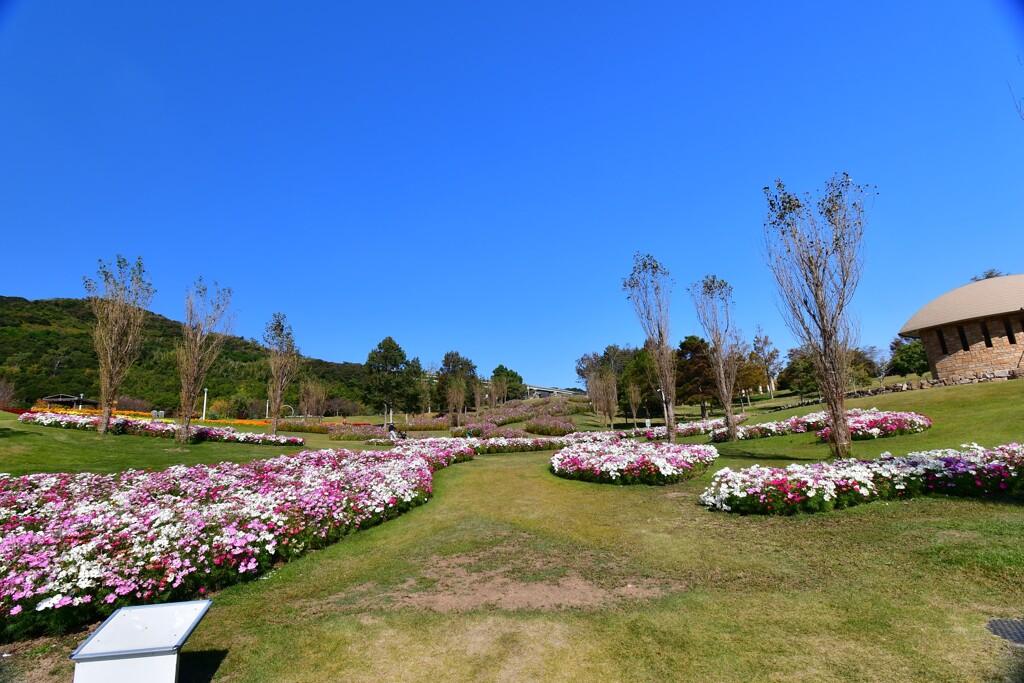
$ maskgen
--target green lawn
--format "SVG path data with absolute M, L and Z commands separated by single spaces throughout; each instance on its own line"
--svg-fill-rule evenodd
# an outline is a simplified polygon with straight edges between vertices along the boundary
M 696 499 L 712 476 L 670 487 L 618 487 L 558 479 L 547 472 L 548 453 L 484 456 L 437 473 L 434 500 L 392 521 L 283 566 L 264 579 L 215 593 L 213 607 L 184 650 L 180 681 L 417 681 L 430 678 L 448 681 L 1024 681 L 1024 656 L 983 629 L 988 618 L 1024 618 L 1024 506 L 1017 503 L 935 498 L 867 505 L 831 513 L 785 518 L 745 517 L 706 511 Z M 959 445 L 973 440 L 991 446 L 1024 436 L 1024 381 L 908 392 L 858 402 L 862 407 L 913 410 L 932 416 L 936 425 L 924 434 L 856 444 L 857 456 Z M 279 449 L 205 443 L 180 453 L 158 438 L 118 437 L 101 440 L 91 434 L 48 429 L 66 438 L 56 457 L 66 470 L 175 457 L 200 462 L 278 454 Z M 824 459 L 828 451 L 809 434 L 721 445 L 718 468 Z M 86 632 L 0 647 L 15 656 L 0 663 L 0 681 L 18 665 L 41 681 L 70 679 L 67 655 Z M 11 444 L 51 470 L 43 427 L 24 431 L 0 421 L 0 470 L 11 469 Z

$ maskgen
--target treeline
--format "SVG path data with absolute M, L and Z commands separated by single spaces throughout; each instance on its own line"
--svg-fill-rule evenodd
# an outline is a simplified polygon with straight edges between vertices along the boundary
M 644 417 L 663 417 L 653 359 L 647 349 L 628 346 L 609 345 L 603 351 L 587 353 L 576 361 L 576 372 L 580 380 L 588 386 L 600 412 Z M 800 347 L 788 350 L 784 363 L 770 339 L 759 330 L 751 345 L 744 347 L 737 374 L 733 399 L 741 403 L 755 393 L 772 393 L 775 389 L 794 392 L 803 398 L 817 395 L 819 388 L 810 353 L 806 348 Z M 918 340 L 908 342 L 897 337 L 891 343 L 887 354 L 874 346 L 852 349 L 850 353 L 851 388 L 866 386 L 886 376 L 922 375 L 929 370 L 922 342 Z M 704 417 L 714 408 L 720 407 L 715 392 L 713 369 L 709 359 L 709 343 L 699 336 L 689 335 L 675 348 L 677 404 L 700 406 Z
M 0 380 L 13 386 L 14 398 L 10 407 L 27 407 L 41 397 L 61 393 L 97 398 L 99 394 L 98 361 L 92 338 L 95 319 L 86 299 L 29 300 L 17 297 L 0 297 Z M 148 311 L 145 316 L 141 354 L 122 386 L 119 408 L 142 410 L 157 409 L 173 411 L 179 402 L 179 378 L 175 355 L 175 344 L 182 336 L 182 324 Z M 220 355 L 207 377 L 210 401 L 226 417 L 262 417 L 265 413 L 269 369 L 266 350 L 255 340 L 228 335 Z M 338 363 L 303 357 L 299 378 L 316 378 L 326 384 L 330 409 L 356 411 L 362 402 L 364 369 L 361 363 Z M 285 402 L 298 408 L 301 383 L 295 382 L 285 395 Z
M 302 357 L 297 378 L 286 389 L 283 402 L 297 413 L 336 415 L 378 414 L 386 409 L 412 413 L 464 411 L 473 406 L 526 398 L 525 382 L 519 373 L 500 364 L 488 374 L 479 372 L 474 362 L 454 350 L 446 353 L 440 364 L 424 364 L 417 357 L 410 358 L 396 341 L 388 336 L 369 352 L 366 362 L 335 362 Z M 96 319 L 86 299 L 29 300 L 16 297 L 0 297 L 0 383 L 13 388 L 13 397 L 0 399 L 11 408 L 28 408 L 39 398 L 60 393 L 99 398 L 98 361 L 92 337 Z M 265 416 L 270 372 L 267 349 L 257 340 L 228 335 L 204 383 L 209 390 L 208 416 L 223 418 L 261 418 Z M 147 411 L 155 409 L 174 414 L 179 403 L 179 373 L 174 349 L 182 336 L 182 323 L 147 311 L 143 329 L 141 354 L 124 381 L 117 406 L 122 409 Z M 311 388 L 322 387 L 323 399 L 312 413 L 309 408 Z

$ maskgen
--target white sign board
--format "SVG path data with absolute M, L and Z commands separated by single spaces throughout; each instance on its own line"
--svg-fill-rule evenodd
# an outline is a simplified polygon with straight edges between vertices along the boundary
M 177 677 L 178 653 L 185 642 L 212 604 L 210 600 L 193 601 L 119 608 L 69 657 L 76 663 L 74 683 L 125 683 L 144 680 L 148 683 L 175 683 Z

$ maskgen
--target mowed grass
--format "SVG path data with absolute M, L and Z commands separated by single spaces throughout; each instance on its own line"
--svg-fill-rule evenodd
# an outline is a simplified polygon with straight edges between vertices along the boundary
M 212 610 L 185 646 L 180 681 L 416 681 L 432 678 L 455 681 L 1024 681 L 1024 656 L 983 628 L 989 618 L 1024 618 L 1024 507 L 1018 503 L 934 497 L 789 518 L 744 517 L 706 511 L 696 500 L 712 476 L 670 487 L 618 487 L 563 480 L 547 473 L 548 453 L 483 456 L 437 473 L 433 501 L 399 518 L 286 565 L 263 579 L 216 593 Z M 900 453 L 977 441 L 988 446 L 1018 440 L 1024 432 L 1024 381 L 909 392 L 866 400 L 861 406 L 919 411 L 933 418 L 936 427 L 924 434 L 856 444 L 856 456 L 870 457 L 884 450 Z M 827 449 L 808 434 L 721 445 L 717 468 L 826 459 Z M 15 665 L 43 680 L 69 680 L 71 668 L 65 657 L 87 633 L 4 646 Z M 89 447 L 89 458 L 106 444 L 161 440 L 119 436 Z M 207 458 L 206 446 L 248 447 L 203 443 L 191 457 Z M 60 431 L 77 439 L 92 435 Z

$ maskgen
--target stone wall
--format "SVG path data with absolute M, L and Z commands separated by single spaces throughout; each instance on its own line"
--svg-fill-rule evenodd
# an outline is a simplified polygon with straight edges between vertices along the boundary
M 920 332 L 933 377 L 949 382 L 956 382 L 962 379 L 974 379 L 999 372 L 1014 371 L 1023 366 L 1021 361 L 1024 354 L 1024 317 L 1019 312 L 1007 316 L 1013 335 L 1013 344 L 1001 317 L 969 320 L 956 324 L 922 330 Z M 983 321 L 987 326 L 992 347 L 987 346 L 982 328 Z M 964 351 L 959 330 L 962 326 L 969 350 Z M 940 330 L 945 340 L 947 353 L 943 353 L 938 335 Z

